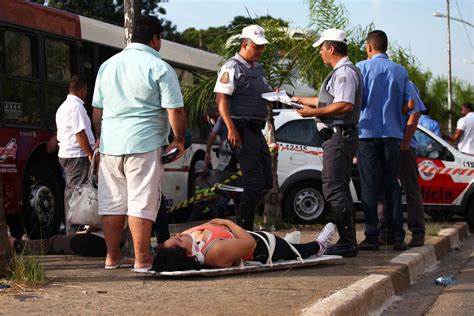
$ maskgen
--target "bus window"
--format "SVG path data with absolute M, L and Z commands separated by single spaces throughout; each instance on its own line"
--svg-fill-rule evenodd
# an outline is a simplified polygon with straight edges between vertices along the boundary
M 99 46 L 99 54 L 98 58 L 99 66 L 104 62 L 114 55 L 120 51 L 120 49 L 103 46 Z
M 71 44 L 58 40 L 48 38 L 45 41 L 45 56 L 46 74 L 45 105 L 46 109 L 47 125 L 48 129 L 56 130 L 55 117 L 57 109 L 62 103 L 66 97 L 68 92 L 68 82 L 72 75 L 73 71 L 71 62 L 73 58 L 72 53 L 73 49 Z
M 5 74 L 27 78 L 33 78 L 37 77 L 36 67 L 34 67 L 35 61 L 33 54 L 33 48 L 36 47 L 36 41 L 30 36 L 21 33 L 10 31 L 5 31 L 4 35 L 5 49 Z
M 45 39 L 45 53 L 46 73 L 46 77 L 48 81 L 53 81 L 58 82 L 67 83 L 71 77 L 71 46 L 63 42 L 58 41 L 49 39 Z
M 7 30 L 3 34 L 2 42 L 3 49 L 1 58 L 4 71 L 2 75 L 3 107 L 3 115 L 4 123 L 9 125 L 40 126 L 41 122 L 40 107 L 40 86 L 38 78 L 37 40 L 32 36 L 23 33 Z M 4 78 L 3 75 L 9 76 Z

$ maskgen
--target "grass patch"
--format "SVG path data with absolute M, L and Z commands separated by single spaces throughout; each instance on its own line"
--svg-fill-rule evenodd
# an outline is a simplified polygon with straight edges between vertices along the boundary
M 38 285 L 44 283 L 46 279 L 44 268 L 42 263 L 34 256 L 28 256 L 21 254 L 13 254 L 11 261 L 11 280 L 18 284 L 32 286 Z
M 438 236 L 439 231 L 446 227 L 446 223 L 431 221 L 427 221 L 425 225 L 425 232 L 426 236 Z

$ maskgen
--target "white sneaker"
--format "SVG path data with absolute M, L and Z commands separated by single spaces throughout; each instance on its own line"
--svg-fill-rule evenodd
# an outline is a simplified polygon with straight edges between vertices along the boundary
M 318 256 L 322 256 L 325 252 L 328 246 L 332 239 L 335 235 L 335 227 L 333 223 L 330 222 L 325 225 L 315 241 L 320 245 L 320 249 L 316 255 Z

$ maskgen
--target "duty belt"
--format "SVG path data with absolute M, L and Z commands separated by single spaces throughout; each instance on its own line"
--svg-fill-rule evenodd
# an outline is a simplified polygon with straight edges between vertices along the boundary
M 241 118 L 233 118 L 233 120 L 237 126 L 241 127 L 245 127 L 252 130 L 260 130 L 265 127 L 265 121 L 263 120 L 258 119 L 249 117 L 243 117 Z
M 340 125 L 329 127 L 324 128 L 319 131 L 318 133 L 320 137 L 323 141 L 330 139 L 333 133 L 337 133 L 339 129 L 343 138 L 347 138 L 349 137 L 351 132 L 357 128 L 357 124 L 351 124 L 349 125 Z

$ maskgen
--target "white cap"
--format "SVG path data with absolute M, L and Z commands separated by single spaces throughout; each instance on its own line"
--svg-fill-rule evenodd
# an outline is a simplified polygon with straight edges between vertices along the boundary
M 269 42 L 265 37 L 263 28 L 257 25 L 249 25 L 251 26 L 244 27 L 240 36 L 241 40 L 243 38 L 247 38 L 251 40 L 257 45 L 261 45 L 269 43 Z
M 195 167 L 195 173 L 203 173 L 201 172 L 205 171 L 206 167 L 207 167 L 206 163 L 202 160 L 198 160 L 197 162 L 196 160 Z
M 337 29 L 329 29 L 324 31 L 318 41 L 317 41 L 311 46 L 316 47 L 317 47 L 321 45 L 324 41 L 330 41 L 341 42 L 347 44 L 347 38 L 345 32 L 341 30 Z

